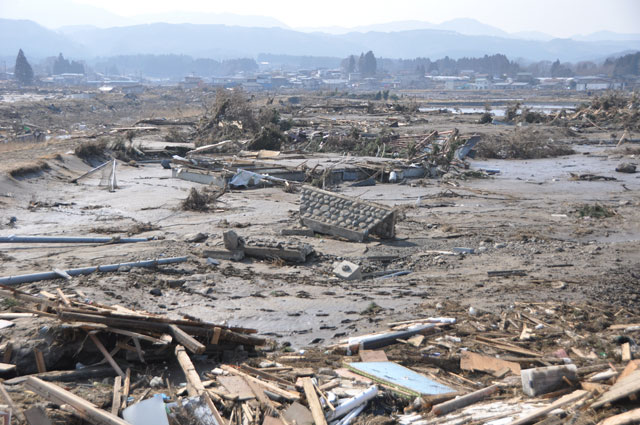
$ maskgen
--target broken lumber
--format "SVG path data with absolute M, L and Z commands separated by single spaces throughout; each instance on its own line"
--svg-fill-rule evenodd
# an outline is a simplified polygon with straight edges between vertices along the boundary
M 462 396 L 433 406 L 431 412 L 438 416 L 443 415 L 475 403 L 498 391 L 499 387 L 495 385 L 490 386 Z
M 123 378 L 126 377 L 124 373 L 112 356 L 106 349 L 104 346 L 94 333 L 90 332 L 89 336 L 100 351 L 103 355 L 105 359 L 113 368 L 118 374 L 120 376 Z
M 514 375 L 519 375 L 521 371 L 521 366 L 517 363 L 508 361 L 467 351 L 462 351 L 460 355 L 460 367 L 462 370 L 477 371 L 496 373 L 500 372 L 506 368 L 510 370 Z
M 530 423 L 556 409 L 578 401 L 590 393 L 583 390 L 577 390 L 566 395 L 544 407 L 538 409 L 514 421 L 509 425 L 522 425 Z
M 610 390 L 605 393 L 590 406 L 594 409 L 616 401 L 622 399 L 623 399 L 640 392 L 640 370 L 636 370 L 613 385 Z
M 315 423 L 315 425 L 328 425 L 321 405 L 315 390 L 313 383 L 309 377 L 303 377 L 302 380 L 303 387 L 305 395 Z
M 188 355 L 182 346 L 178 345 L 175 349 L 175 354 L 187 381 L 187 389 L 190 396 L 198 396 L 202 397 L 212 413 L 218 425 L 224 425 L 226 424 L 209 395 L 206 391 L 203 384 Z
M 205 351 L 206 347 L 201 343 L 185 332 L 177 326 L 173 324 L 170 324 L 169 327 L 172 335 L 180 345 L 181 344 L 190 351 L 196 354 L 201 354 Z
M 72 407 L 77 416 L 88 419 L 91 422 L 98 425 L 129 425 L 126 421 L 110 413 L 100 409 L 91 403 L 72 393 L 61 388 L 54 384 L 43 381 L 33 376 L 28 378 L 24 385 L 29 389 L 48 400 L 59 405 L 67 404 Z
M 599 423 L 598 425 L 623 425 L 639 423 L 640 421 L 640 408 L 636 408 L 636 409 L 620 414 L 607 418 Z

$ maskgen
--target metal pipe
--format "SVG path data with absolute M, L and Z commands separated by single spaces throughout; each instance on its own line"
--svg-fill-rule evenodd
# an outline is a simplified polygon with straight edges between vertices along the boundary
M 116 271 L 122 267 L 152 267 L 160 265 L 172 264 L 186 262 L 189 257 L 172 257 L 172 258 L 149 260 L 134 262 L 95 266 L 65 270 L 66 273 L 71 276 L 85 275 L 93 273 L 97 271 L 102 272 L 111 272 Z M 0 278 L 0 284 L 9 286 L 14 285 L 52 279 L 61 278 L 59 272 L 51 271 L 23 275 L 11 276 Z
M 11 235 L 7 237 L 0 237 L 0 243 L 130 243 L 145 242 L 149 241 L 149 238 L 130 238 L 108 237 L 61 237 L 53 236 L 55 237 L 37 236 L 21 236 Z

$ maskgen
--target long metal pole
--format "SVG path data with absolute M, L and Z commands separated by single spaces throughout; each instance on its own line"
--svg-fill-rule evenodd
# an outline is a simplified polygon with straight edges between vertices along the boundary
M 41 236 L 21 236 L 11 235 L 7 237 L 0 237 L 0 243 L 129 243 L 146 242 L 150 240 L 147 238 L 128 238 L 106 237 L 61 237 L 55 236 L 51 237 Z
M 134 262 L 95 266 L 65 270 L 66 273 L 71 276 L 85 275 L 93 273 L 97 271 L 102 272 L 111 272 L 116 271 L 122 267 L 154 267 L 160 265 L 172 264 L 186 262 L 189 257 L 173 257 L 163 259 L 149 260 Z M 54 279 L 63 277 L 58 272 L 50 271 L 23 275 L 11 276 L 0 278 L 0 284 L 9 286 L 16 285 L 44 280 Z

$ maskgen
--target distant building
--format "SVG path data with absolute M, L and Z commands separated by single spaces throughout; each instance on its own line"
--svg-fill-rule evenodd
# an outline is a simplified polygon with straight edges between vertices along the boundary
M 610 90 L 614 90 L 621 89 L 625 86 L 623 83 L 614 81 L 611 79 L 603 77 L 599 77 L 578 77 L 575 79 L 576 85 L 576 91 L 587 91 Z

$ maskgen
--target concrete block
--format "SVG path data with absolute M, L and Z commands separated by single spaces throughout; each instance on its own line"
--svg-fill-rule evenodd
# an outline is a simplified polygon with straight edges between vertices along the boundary
M 345 260 L 336 266 L 333 271 L 335 275 L 345 280 L 358 280 L 362 278 L 361 268 L 360 266 Z

